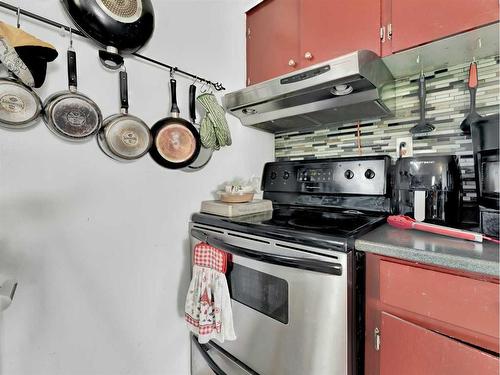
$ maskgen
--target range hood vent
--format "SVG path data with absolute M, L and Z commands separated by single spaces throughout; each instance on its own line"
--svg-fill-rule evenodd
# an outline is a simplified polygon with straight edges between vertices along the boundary
M 394 79 L 382 60 L 373 51 L 361 50 L 356 52 L 289 74 L 254 85 L 232 93 L 226 94 L 223 99 L 224 106 L 230 113 L 239 118 L 243 125 L 255 127 L 273 133 L 328 126 L 332 124 L 370 118 L 379 118 L 391 115 L 394 108 Z

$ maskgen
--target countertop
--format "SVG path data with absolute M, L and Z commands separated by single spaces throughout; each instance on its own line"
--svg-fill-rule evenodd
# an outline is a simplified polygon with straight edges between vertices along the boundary
M 356 240 L 355 245 L 357 250 L 378 254 L 415 262 L 486 275 L 499 277 L 499 258 L 500 250 L 499 245 L 488 241 L 480 243 L 452 238 L 414 230 L 395 229 L 386 223 Z

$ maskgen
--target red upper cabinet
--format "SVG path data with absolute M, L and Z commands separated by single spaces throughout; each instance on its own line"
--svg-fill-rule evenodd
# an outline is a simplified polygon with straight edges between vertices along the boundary
M 260 4 L 247 13 L 247 85 L 255 84 L 294 70 L 298 66 L 299 54 L 299 41 L 298 37 L 299 23 L 299 0 L 268 0 Z
M 367 49 L 379 54 L 381 46 L 380 33 L 380 25 L 381 5 L 380 0 L 301 0 L 300 16 L 301 50 L 301 58 L 303 66 L 305 66 L 334 58 L 358 50 Z
M 361 49 L 367 49 L 384 56 L 498 21 L 499 17 L 499 0 L 265 0 L 247 13 L 247 85 L 253 84 Z
M 391 7 L 391 18 L 389 22 L 392 24 L 392 52 L 396 52 L 420 45 L 448 36 L 466 31 L 499 20 L 499 0 L 390 0 L 390 3 L 386 0 L 387 7 Z
M 368 49 L 380 54 L 380 13 L 381 9 L 380 0 L 266 0 L 247 13 L 247 85 L 253 84 L 361 49 Z

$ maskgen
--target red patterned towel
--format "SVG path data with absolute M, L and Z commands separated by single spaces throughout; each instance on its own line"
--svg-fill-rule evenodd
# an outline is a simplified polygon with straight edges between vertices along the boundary
M 205 243 L 200 243 L 195 247 L 194 254 L 194 264 L 203 267 L 210 268 L 217 271 L 225 274 L 227 270 L 227 266 L 228 256 L 225 252 L 209 245 Z
M 197 335 L 199 343 L 206 343 L 211 339 L 215 338 L 222 342 L 236 339 L 233 326 L 231 303 L 227 281 L 225 276 L 229 255 L 223 251 L 213 247 L 205 243 L 199 243 L 194 250 L 194 254 L 193 277 L 190 284 L 186 300 L 185 311 L 185 318 L 188 328 Z

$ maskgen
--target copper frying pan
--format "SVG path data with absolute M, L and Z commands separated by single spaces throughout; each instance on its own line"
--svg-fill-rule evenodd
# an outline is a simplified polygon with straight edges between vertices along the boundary
M 180 111 L 177 104 L 176 89 L 176 80 L 171 77 L 170 81 L 172 101 L 171 115 L 156 122 L 151 129 L 153 139 L 153 143 L 150 150 L 150 154 L 154 161 L 163 167 L 170 169 L 179 169 L 184 168 L 192 164 L 196 159 L 200 151 L 201 143 L 199 134 L 195 127 L 188 121 L 180 117 Z

